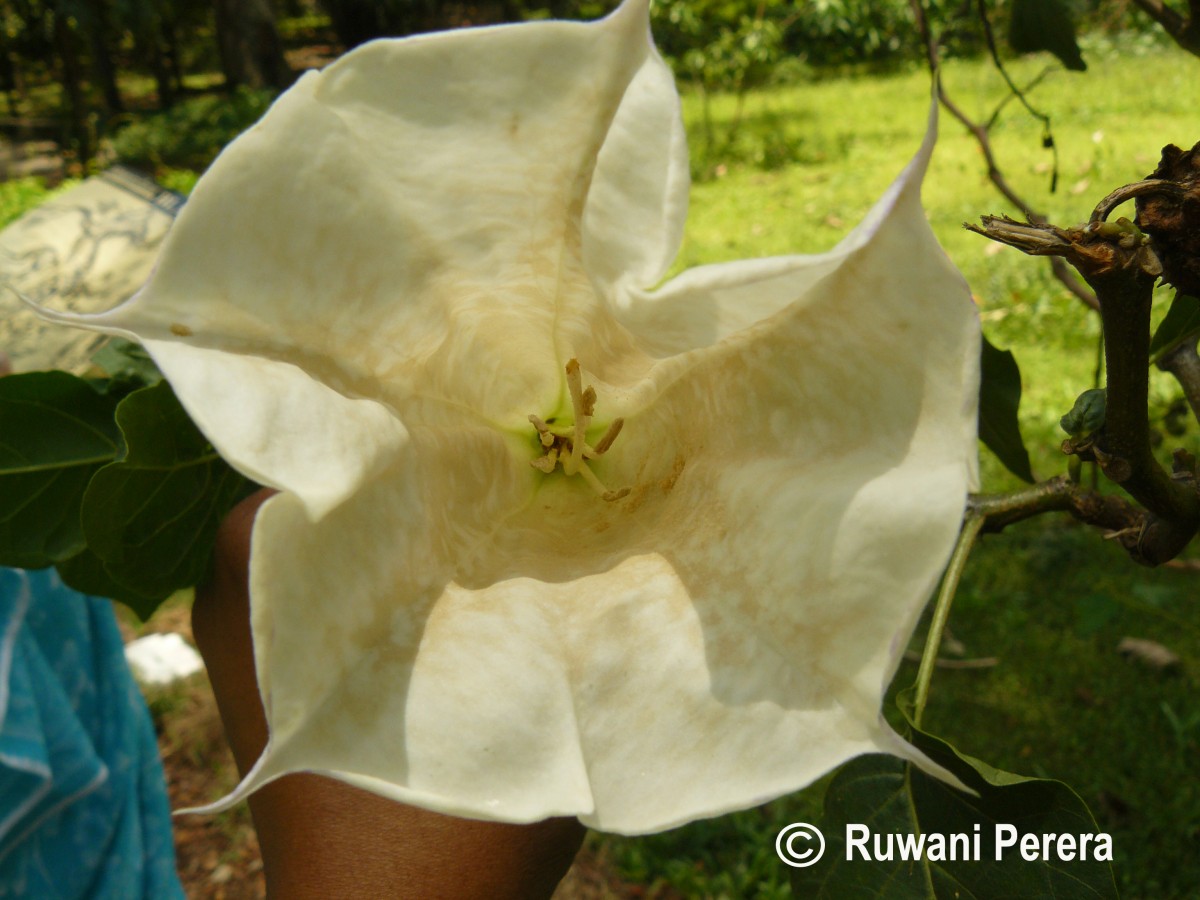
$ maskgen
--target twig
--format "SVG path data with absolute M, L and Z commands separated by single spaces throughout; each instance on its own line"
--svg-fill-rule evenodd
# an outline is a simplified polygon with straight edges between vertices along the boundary
M 983 533 L 998 533 L 1010 525 L 1049 512 L 1066 512 L 1081 522 L 1116 533 L 1140 530 L 1144 523 L 1146 514 L 1118 496 L 1100 494 L 1072 482 L 1065 476 L 1057 476 L 1031 487 L 1010 493 L 991 495 L 971 495 L 968 504 L 968 514 L 982 516 L 985 520 Z
M 1105 220 L 1116 207 L 1129 200 L 1141 196 L 1156 194 L 1169 196 L 1181 200 L 1187 195 L 1184 187 L 1172 181 L 1160 179 L 1147 179 L 1120 187 L 1109 194 L 1097 204 L 1090 218 L 1093 223 Z
M 1132 0 L 1135 4 L 1144 11 L 1171 35 L 1182 30 L 1187 23 L 1179 13 L 1164 4 L 1159 0 Z
M 1160 0 L 1133 0 L 1134 4 L 1154 19 L 1181 48 L 1194 55 L 1200 56 L 1200 0 L 1188 0 L 1189 14 L 1186 18 Z
M 925 50 L 928 64 L 934 75 L 939 102 L 952 116 L 961 123 L 974 138 L 984 158 L 989 179 L 1000 193 L 1032 222 L 1046 223 L 1046 217 L 1035 211 L 1008 183 L 997 163 L 991 145 L 987 127 L 975 122 L 950 98 L 938 73 L 938 52 L 937 43 L 930 30 L 921 0 L 909 0 Z M 1068 264 L 1056 257 L 1051 258 L 1051 271 L 1055 278 L 1072 294 L 1091 309 L 1098 310 L 1099 304 L 1093 292 L 1075 276 Z
M 999 657 L 988 657 L 968 659 L 950 659 L 943 657 L 937 657 L 933 664 L 938 668 L 952 670 L 964 670 L 990 668 L 999 664 Z M 903 658 L 910 662 L 920 662 L 922 655 L 914 651 L 906 651 Z
M 1058 150 L 1052 134 L 1050 116 L 1033 107 L 1024 93 L 1017 86 L 1009 75 L 1001 60 L 988 14 L 985 0 L 978 0 L 977 4 L 978 14 L 982 24 L 985 38 L 993 64 L 1008 86 L 1011 94 L 1015 96 L 1029 113 L 1043 123 L 1043 144 L 1052 151 L 1052 164 L 1051 193 L 1055 192 L 1058 180 Z
M 1054 71 L 1054 66 L 1046 66 L 1019 92 L 1010 92 L 1001 99 L 983 127 L 988 133 L 998 121 L 1001 113 L 1008 104 L 1019 96 L 1023 96 L 1032 90 Z

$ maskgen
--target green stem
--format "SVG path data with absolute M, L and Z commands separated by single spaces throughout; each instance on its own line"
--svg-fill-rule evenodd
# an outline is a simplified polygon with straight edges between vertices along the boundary
M 915 698 L 912 722 L 915 728 L 920 727 L 937 658 L 951 606 L 969 554 L 985 520 L 982 515 L 969 514 L 965 520 L 949 564 L 943 576 L 919 667 L 915 688 Z

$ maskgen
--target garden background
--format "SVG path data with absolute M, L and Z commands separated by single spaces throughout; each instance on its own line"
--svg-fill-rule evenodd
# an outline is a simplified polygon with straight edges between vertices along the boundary
M 1196 688 L 1200 633 L 1194 610 L 1200 567 L 1186 558 L 1160 570 L 1136 569 L 1119 547 L 1063 517 L 1044 517 L 986 538 L 970 557 L 924 723 L 962 750 L 1012 772 L 1063 779 L 1080 794 L 1114 842 L 1116 879 L 1125 897 L 1192 897 L 1200 884 L 1200 708 Z M 0 226 L 96 169 L 120 160 L 185 194 L 222 146 L 257 118 L 300 69 L 321 65 L 368 37 L 554 15 L 586 18 L 605 13 L 613 4 L 572 0 L 456 3 L 268 0 L 12 0 L 0 5 L 0 176 Z M 829 249 L 855 224 L 918 146 L 929 101 L 929 75 L 908 2 L 669 0 L 655 5 L 655 35 L 679 77 L 692 152 L 694 183 L 688 229 L 676 269 L 728 259 Z M 1029 204 L 1062 226 L 1084 222 L 1099 197 L 1152 171 L 1164 143 L 1189 147 L 1200 139 L 1200 60 L 1181 49 L 1131 1 L 1095 0 L 1073 6 L 1085 71 L 1069 71 L 1049 53 L 1018 54 L 1001 40 L 1004 66 L 1037 110 L 1049 116 L 1054 149 L 1045 146 L 1046 125 L 1014 99 L 989 53 L 974 1 L 937 0 L 925 5 L 944 49 L 942 80 L 949 93 L 978 122 L 992 119 L 991 146 L 1006 178 Z M 1020 422 L 1038 477 L 1066 471 L 1058 420 L 1097 378 L 1099 320 L 1039 262 L 965 232 L 961 224 L 986 213 L 1022 214 L 995 191 L 974 138 L 943 112 L 938 147 L 924 193 L 931 225 L 973 289 L 990 342 L 1014 351 L 1024 379 Z M 774 834 L 786 822 L 819 820 L 824 782 L 760 809 L 637 840 L 592 836 L 560 897 L 787 897 L 789 872 L 774 855 Z M 175 807 L 212 800 L 236 783 L 207 685 L 201 677 L 150 695 Z M 243 807 L 221 816 L 176 821 L 181 873 L 191 897 L 262 896 L 253 832 Z M 1172 379 L 1153 371 L 1151 412 L 1161 433 L 1197 452 L 1196 428 Z M 127 615 L 126 632 L 188 631 L 187 598 L 180 596 L 144 625 Z M 1165 668 L 1119 656 L 1116 647 L 1127 636 L 1156 641 L 1178 658 Z M 982 450 L 983 487 L 994 492 L 1019 485 L 988 451 Z M 996 35 L 1008 35 L 1010 3 L 988 3 Z M 911 681 L 914 663 L 901 670 L 899 684 Z

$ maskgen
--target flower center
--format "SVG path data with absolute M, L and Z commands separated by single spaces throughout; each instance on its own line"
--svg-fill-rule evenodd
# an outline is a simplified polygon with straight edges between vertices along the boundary
M 546 450 L 542 456 L 529 462 L 534 467 L 549 475 L 559 464 L 567 476 L 580 475 L 605 501 L 614 501 L 630 494 L 629 487 L 614 491 L 606 488 L 588 466 L 587 460 L 600 457 L 610 448 L 622 429 L 623 418 L 614 419 L 605 433 L 594 447 L 586 443 L 586 432 L 594 412 L 596 393 L 592 386 L 583 389 L 579 362 L 573 358 L 565 366 L 568 387 L 572 402 L 574 417 L 573 424 L 559 428 L 553 427 L 532 413 L 528 418 L 537 431 L 540 444 Z

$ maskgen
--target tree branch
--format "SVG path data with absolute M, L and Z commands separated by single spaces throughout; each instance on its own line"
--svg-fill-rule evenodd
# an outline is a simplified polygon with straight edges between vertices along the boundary
M 1174 9 L 1160 0 L 1133 0 L 1134 4 L 1158 23 L 1179 46 L 1191 54 L 1200 56 L 1200 0 L 1188 0 L 1189 14 L 1186 18 Z
M 1083 523 L 1103 528 L 1118 535 L 1135 534 L 1141 530 L 1147 514 L 1118 496 L 1101 494 L 1084 488 L 1072 482 L 1065 476 L 1059 476 L 1025 489 L 1007 494 L 989 495 L 972 495 L 968 502 L 968 515 L 978 515 L 984 518 L 983 533 L 997 533 L 1015 523 L 1050 512 L 1066 512 Z
M 1106 271 L 1101 269 L 1081 272 L 1098 293 L 1106 342 L 1105 348 L 1107 405 L 1103 444 L 1105 452 L 1128 464 L 1129 473 L 1113 471 L 1102 463 L 1102 469 L 1148 509 L 1166 515 L 1176 515 L 1183 512 L 1171 491 L 1169 476 L 1153 456 L 1149 434 L 1148 400 L 1150 316 L 1154 279 L 1141 271 L 1115 266 Z
M 1044 129 L 1044 137 L 1049 141 L 1054 154 L 1054 181 L 1057 182 L 1057 149 L 1052 142 L 1050 117 L 1033 107 L 1024 93 L 1011 78 L 1001 59 L 990 20 L 988 17 L 986 0 L 977 0 L 978 15 L 983 28 L 985 39 L 993 65 L 1008 86 L 1011 96 L 1015 96 L 1031 116 L 1042 122 Z M 994 116 L 989 125 L 996 120 Z
M 1186 196 L 1186 190 L 1182 185 L 1166 179 L 1150 178 L 1123 186 L 1113 191 L 1097 204 L 1090 218 L 1091 223 L 1103 221 L 1117 207 L 1131 199 L 1149 195 L 1164 195 L 1181 202 Z
M 1133 0 L 1134 4 L 1141 9 L 1173 37 L 1178 33 L 1182 31 L 1186 23 L 1183 17 L 1173 9 L 1167 6 L 1160 0 Z
M 1063 229 L 1048 224 L 1020 223 L 1006 217 L 984 217 L 982 226 L 966 226 L 972 230 L 1033 255 L 1054 255 L 1067 259 L 1095 291 L 1099 300 L 1105 343 L 1107 406 L 1105 423 L 1095 434 L 1066 442 L 1063 448 L 1085 460 L 1097 461 L 1105 473 L 1149 511 L 1132 543 L 1121 541 L 1137 561 L 1156 566 L 1178 554 L 1200 527 L 1200 501 L 1195 490 L 1194 471 L 1191 478 L 1173 478 L 1158 464 L 1151 449 L 1148 415 L 1148 382 L 1151 298 L 1156 278 L 1163 268 L 1146 239 L 1134 226 L 1095 221 L 1081 228 Z
M 921 0 L 910 0 L 910 4 L 926 54 L 927 62 L 935 80 L 937 95 L 940 104 L 958 121 L 965 127 L 975 140 L 984 158 L 989 179 L 1000 193 L 1031 222 L 1045 223 L 1046 217 L 1035 211 L 1016 191 L 1008 182 L 998 164 L 992 149 L 987 126 L 975 122 L 950 98 L 939 73 L 938 44 L 930 29 Z M 1058 258 L 1051 258 L 1051 273 L 1072 294 L 1091 309 L 1099 311 L 1099 304 L 1094 294 L 1074 274 L 1068 265 Z

